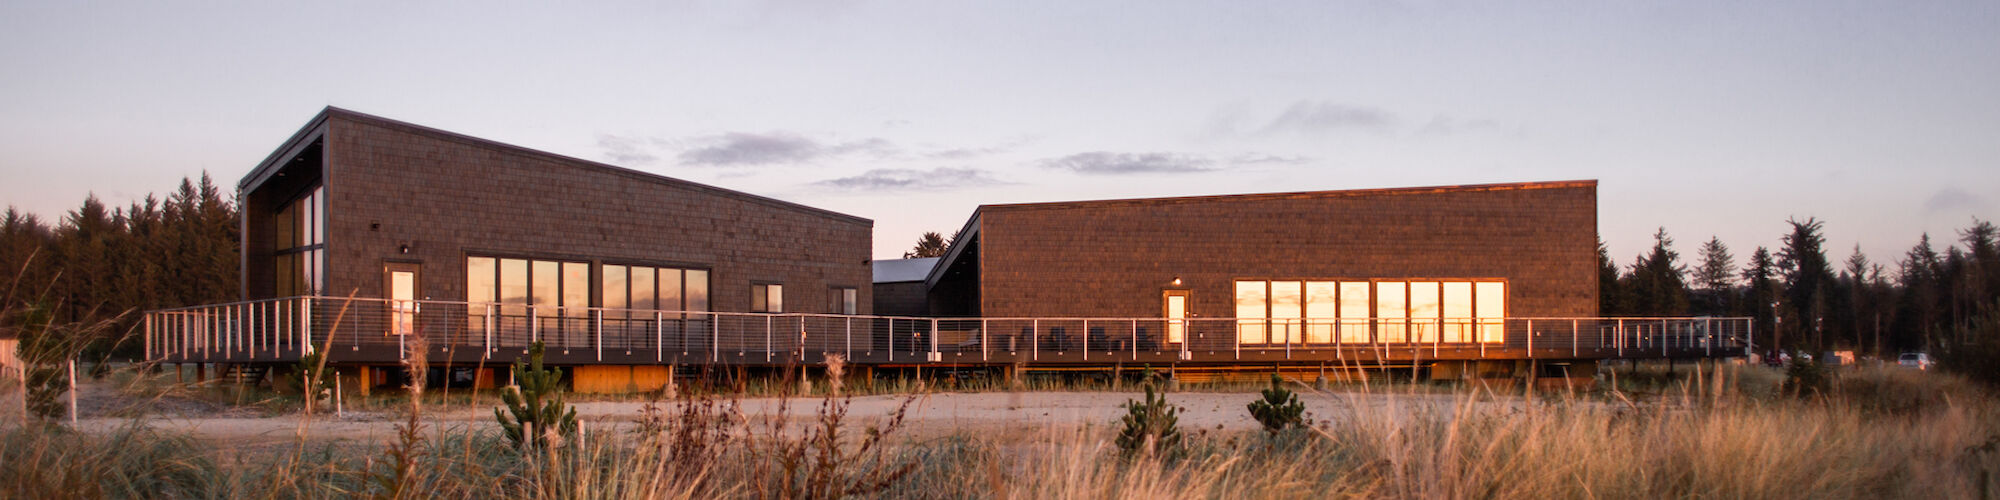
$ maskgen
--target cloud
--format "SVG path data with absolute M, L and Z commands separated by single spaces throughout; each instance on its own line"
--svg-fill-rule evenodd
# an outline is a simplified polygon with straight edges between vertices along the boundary
M 604 157 L 611 163 L 621 165 L 636 165 L 651 164 L 657 162 L 659 158 L 647 149 L 648 141 L 640 138 L 615 136 L 601 133 L 597 138 L 598 146 L 605 150 Z
M 1302 100 L 1294 103 L 1264 127 L 1262 132 L 1267 134 L 1283 132 L 1320 133 L 1344 129 L 1381 130 L 1393 125 L 1396 120 L 1393 114 L 1379 108 L 1349 105 L 1319 101 L 1308 101 Z
M 797 134 L 785 132 L 774 132 L 762 134 L 732 132 L 697 139 L 693 142 L 704 144 L 681 152 L 677 157 L 681 164 L 716 166 L 737 166 L 803 162 L 821 156 L 823 147 L 815 141 Z
M 1955 188 L 1945 188 L 1936 192 L 1925 201 L 1924 208 L 1926 213 L 1970 211 L 1984 208 L 1987 204 L 1984 197 Z
M 1111 175 L 1165 173 L 1191 173 L 1217 170 L 1213 161 L 1202 157 L 1168 153 L 1128 153 L 1086 152 L 1058 158 L 1041 160 L 1040 165 L 1046 168 L 1065 170 L 1087 175 Z
M 1430 136 L 1443 136 L 1470 133 L 1493 132 L 1501 130 L 1501 124 L 1492 120 L 1479 119 L 1463 121 L 1456 120 L 1446 115 L 1437 115 L 1417 130 L 1417 135 Z
M 856 176 L 831 179 L 812 183 L 819 186 L 861 191 L 924 190 L 946 189 L 970 186 L 1000 184 L 1004 183 L 991 176 L 990 172 L 981 169 L 940 167 L 928 170 L 904 169 L 873 169 Z
M 1287 165 L 1303 164 L 1312 162 L 1313 158 L 1302 156 L 1281 156 L 1262 153 L 1243 153 L 1230 158 L 1230 163 L 1237 165 L 1268 165 L 1272 164 Z

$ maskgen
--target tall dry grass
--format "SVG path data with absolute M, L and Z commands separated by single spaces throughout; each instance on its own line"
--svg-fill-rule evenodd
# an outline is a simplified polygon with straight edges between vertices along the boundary
M 870 497 L 893 498 L 1285 498 L 1367 497 L 1430 498 L 1979 498 L 1982 478 L 2000 470 L 2000 406 L 1988 393 L 1955 377 L 1892 369 L 1843 370 L 1825 394 L 1799 398 L 1776 391 L 1783 374 L 1756 366 L 1683 373 L 1647 392 L 1503 394 L 1471 387 L 1440 395 L 1435 387 L 1378 386 L 1313 395 L 1346 402 L 1310 427 L 1276 434 L 1188 429 L 1187 452 L 1160 458 L 1119 459 L 1111 424 L 1049 428 L 1023 436 L 971 430 L 919 438 L 900 432 L 902 421 L 849 419 L 842 399 L 800 401 L 823 409 L 798 420 L 745 416 L 734 398 L 687 391 L 678 398 L 653 402 L 630 426 L 590 425 L 558 446 L 519 452 L 488 426 L 458 425 L 412 418 L 403 423 L 423 433 L 374 446 L 324 444 L 253 453 L 135 424 L 113 432 L 82 433 L 41 426 L 15 426 L 0 437 L 0 476 L 10 479 L 0 497 L 248 497 L 779 498 Z

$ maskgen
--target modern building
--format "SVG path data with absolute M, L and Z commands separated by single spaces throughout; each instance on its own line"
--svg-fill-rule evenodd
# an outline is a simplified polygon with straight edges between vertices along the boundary
M 535 342 L 547 346 L 549 363 L 569 366 L 579 391 L 657 387 L 675 365 L 746 367 L 820 363 L 836 355 L 861 366 L 1068 369 L 1148 364 L 1188 369 L 1351 366 L 1427 369 L 1435 376 L 1505 373 L 1605 359 L 1723 356 L 1741 353 L 1750 322 L 1740 318 L 1598 318 L 1596 181 L 1573 181 L 992 205 L 978 206 L 942 258 L 871 261 L 872 222 L 861 218 L 328 107 L 247 175 L 241 184 L 244 302 L 148 312 L 147 354 L 161 361 L 277 366 L 317 351 L 380 382 L 396 364 L 475 366 L 513 362 Z M 496 371 L 457 369 L 449 382 L 490 384 Z

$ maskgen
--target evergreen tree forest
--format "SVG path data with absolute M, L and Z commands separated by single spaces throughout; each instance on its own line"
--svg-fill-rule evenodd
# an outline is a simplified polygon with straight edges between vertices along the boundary
M 109 322 L 109 328 L 90 329 L 105 338 L 77 339 L 94 355 L 136 356 L 139 347 L 133 338 L 143 310 L 231 301 L 238 298 L 239 249 L 237 207 L 205 172 L 198 180 L 184 178 L 177 188 L 163 197 L 154 194 L 124 207 L 108 206 L 93 195 L 53 222 L 8 206 L 0 220 L 0 291 L 6 317 L 0 317 L 0 326 L 16 334 L 26 317 L 39 317 L 57 324 Z
M 1975 219 L 1949 242 L 1936 242 L 1926 233 L 1903 255 L 1882 261 L 1864 254 L 1857 245 L 1844 259 L 1828 255 L 1822 220 L 1791 219 L 1776 248 L 1756 247 L 1744 262 L 1737 262 L 1734 252 L 1717 237 L 1702 243 L 1691 260 L 1682 260 L 1665 228 L 1656 232 L 1653 247 L 1622 266 L 1599 243 L 1600 313 L 1606 316 L 1745 316 L 1753 318 L 1758 350 L 1777 348 L 1809 350 L 1852 349 L 1860 353 L 1892 356 L 1900 352 L 1947 350 L 1958 344 L 2000 345 L 2000 338 L 1984 338 L 1977 332 L 1994 330 L 1994 318 L 2000 318 L 2000 233 L 1992 222 Z

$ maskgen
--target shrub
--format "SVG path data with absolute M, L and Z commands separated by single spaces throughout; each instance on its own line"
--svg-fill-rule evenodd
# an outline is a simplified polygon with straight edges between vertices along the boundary
M 504 413 L 498 408 L 494 409 L 495 417 L 508 439 L 518 448 L 530 444 L 539 447 L 546 446 L 551 434 L 570 435 L 577 430 L 576 410 L 566 407 L 561 396 L 561 369 L 543 367 L 543 345 L 538 342 L 531 347 L 527 363 L 517 361 L 512 369 L 518 387 L 500 393 L 508 411 Z
M 1136 455 L 1173 457 L 1181 451 L 1181 434 L 1177 427 L 1179 408 L 1168 404 L 1163 395 L 1156 390 L 1151 371 L 1148 367 L 1142 376 L 1144 380 L 1145 402 L 1129 400 L 1123 406 L 1129 413 L 1121 418 L 1122 428 L 1116 441 L 1123 455 L 1129 457 Z
M 1822 363 L 1816 360 L 1795 360 L 1786 369 L 1786 379 L 1783 383 L 1784 392 L 1803 398 L 1824 395 L 1830 387 L 1830 379 L 1828 371 Z
M 1304 405 L 1298 401 L 1297 395 L 1283 387 L 1281 377 L 1274 373 L 1271 377 L 1271 387 L 1262 391 L 1262 398 L 1248 404 L 1247 409 L 1258 422 L 1263 425 L 1265 431 L 1273 437 L 1288 427 L 1300 426 L 1303 422 Z

